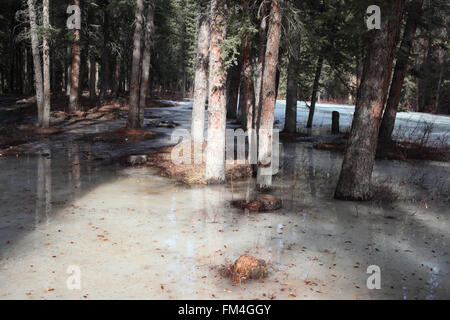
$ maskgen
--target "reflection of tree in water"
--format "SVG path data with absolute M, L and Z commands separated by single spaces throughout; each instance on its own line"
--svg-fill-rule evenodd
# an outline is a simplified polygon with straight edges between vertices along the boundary
M 51 167 L 51 154 L 49 149 L 45 148 L 39 156 L 37 166 L 37 186 L 36 184 L 37 191 L 35 219 L 36 224 L 41 222 L 44 215 L 46 223 L 48 223 L 50 214 L 52 209 L 51 192 L 52 183 L 51 178 L 52 178 Z
M 316 196 L 315 176 L 315 168 L 313 152 L 314 152 L 313 148 L 307 148 L 308 152 L 308 178 L 311 194 L 312 198 L 315 198 Z
M 80 161 L 79 145 L 75 142 L 72 141 L 71 146 L 71 155 L 70 153 L 71 158 L 72 174 L 72 180 L 74 198 L 78 196 L 80 192 L 81 182 Z

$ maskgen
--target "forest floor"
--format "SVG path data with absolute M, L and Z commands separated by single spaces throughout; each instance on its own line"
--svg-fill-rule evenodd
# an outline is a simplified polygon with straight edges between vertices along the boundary
M 442 299 L 450 297 L 449 217 L 450 167 L 449 162 L 376 160 L 373 177 L 375 198 L 367 202 L 350 202 L 334 200 L 333 195 L 342 160 L 340 152 L 313 148 L 319 141 L 328 141 L 327 134 L 315 138 L 299 137 L 292 141 L 281 141 L 280 172 L 274 178 L 271 196 L 282 200 L 282 209 L 271 212 L 252 212 L 234 207 L 233 202 L 258 196 L 253 178 L 231 179 L 224 186 L 186 185 L 178 170 L 171 177 L 161 173 L 161 167 L 145 165 L 131 166 L 122 161 L 131 155 L 146 155 L 160 166 L 159 157 L 165 157 L 175 142 L 169 137 L 175 128 L 189 128 L 192 103 L 188 101 L 162 102 L 171 105 L 148 108 L 145 113 L 147 134 L 129 132 L 121 138 L 126 116 L 120 101 L 110 102 L 118 116 L 113 119 L 52 119 L 61 130 L 52 134 L 43 134 L 7 149 L 0 158 L 0 199 L 2 206 L 0 217 L 0 299 L 100 299 L 104 298 L 185 299 Z M 244 253 L 266 260 L 269 273 L 266 279 L 235 283 L 221 273 Z M 369 290 L 366 285 L 367 267 L 377 265 L 381 270 L 381 290 Z M 73 265 L 80 269 L 81 289 L 69 289 L 67 283 Z

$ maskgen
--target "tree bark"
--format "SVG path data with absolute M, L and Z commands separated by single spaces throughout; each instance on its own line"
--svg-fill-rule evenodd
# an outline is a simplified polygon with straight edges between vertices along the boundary
M 140 112 L 139 107 L 139 93 L 140 89 L 139 80 L 140 69 L 141 55 L 141 45 L 143 26 L 143 13 L 144 9 L 143 0 L 136 0 L 135 17 L 135 28 L 133 42 L 134 47 L 133 50 L 132 67 L 130 83 L 130 87 L 129 110 L 127 122 L 127 127 L 130 128 L 136 129 L 141 127 L 141 123 L 139 117 Z
M 140 94 L 140 105 L 139 120 L 141 127 L 144 122 L 144 113 L 146 106 L 146 101 L 148 93 L 149 85 L 150 72 L 151 58 L 152 38 L 152 34 L 154 29 L 154 3 L 152 0 L 148 5 L 144 36 L 144 41 L 145 47 L 143 55 L 141 75 Z
M 94 46 L 91 46 L 89 56 L 89 84 L 90 100 L 92 101 L 96 100 L 96 63 Z
M 340 175 L 335 193 L 335 198 L 350 200 L 368 200 L 371 196 L 371 179 L 374 163 L 381 117 L 392 71 L 393 51 L 398 41 L 402 14 L 405 0 L 396 0 L 392 2 L 392 8 L 388 8 L 391 14 L 390 18 L 385 20 L 380 29 L 374 29 L 370 31 L 370 40 L 367 50 L 364 66 L 364 70 L 360 87 L 358 91 L 357 103 L 349 139 L 347 145 Z
M 208 129 L 206 153 L 206 172 L 205 177 L 208 183 L 223 183 L 225 180 L 225 140 L 226 118 L 226 105 L 225 88 L 226 76 L 223 70 L 223 64 L 222 53 L 220 47 L 225 37 L 225 23 L 223 14 L 225 4 L 224 0 L 211 0 L 211 33 L 210 48 L 209 71 L 209 81 L 210 89 L 208 113 Z
M 44 93 L 42 73 L 40 58 L 39 45 L 39 39 L 37 31 L 37 23 L 35 5 L 35 0 L 27 0 L 29 12 L 30 20 L 31 42 L 33 59 L 34 71 L 35 85 L 37 106 L 38 116 L 38 124 L 41 125 L 42 124 L 44 103 Z
M 405 28 L 402 41 L 393 76 L 386 106 L 380 128 L 379 139 L 379 144 L 386 143 L 390 143 L 392 140 L 392 135 L 394 128 L 397 111 L 401 96 L 401 91 L 407 71 L 409 58 L 413 40 L 415 35 L 418 22 L 419 22 L 422 11 L 423 0 L 415 0 L 409 9 L 407 22 Z
M 72 47 L 72 58 L 71 77 L 70 92 L 69 103 L 69 107 L 71 111 L 77 111 L 79 108 L 79 104 L 78 100 L 79 94 L 79 87 L 80 65 L 80 48 L 79 44 L 80 38 L 80 30 L 74 28 L 74 41 Z M 79 0 L 75 0 L 73 4 L 79 6 Z
M 315 77 L 313 85 L 313 89 L 311 98 L 311 102 L 308 119 L 306 128 L 312 128 L 312 125 L 315 111 L 315 107 L 317 99 L 317 94 L 319 87 L 321 73 L 323 65 L 323 61 L 324 59 L 322 55 L 321 55 L 318 60 L 316 70 Z
M 250 39 L 248 35 L 246 35 L 244 40 L 243 49 L 243 84 L 242 89 L 240 93 L 243 97 L 243 120 L 246 121 L 246 127 L 248 136 L 249 150 L 249 154 L 248 159 L 250 164 L 254 164 L 257 163 L 257 138 L 254 121 L 255 98 L 252 77 L 251 48 L 251 43 Z
M 49 128 L 50 113 L 51 103 L 50 74 L 50 56 L 49 37 L 48 35 L 50 27 L 49 10 L 49 0 L 43 0 L 43 25 L 45 29 L 45 33 L 43 37 L 43 71 L 44 81 L 43 85 L 44 91 L 44 102 L 42 118 L 42 123 L 39 125 L 44 128 Z
M 110 51 L 108 46 L 109 42 L 109 19 L 107 7 L 107 1 L 104 6 L 103 17 L 104 17 L 103 22 L 103 47 L 101 67 L 101 85 L 99 97 L 102 102 L 106 98 L 107 92 L 110 86 L 110 72 L 109 63 Z
M 241 59 L 239 59 L 238 64 L 234 65 L 228 70 L 227 83 L 227 92 L 226 97 L 227 103 L 226 101 L 227 107 L 226 105 L 227 111 L 227 119 L 236 119 L 237 113 L 237 107 L 239 91 L 241 75 L 242 65 Z
M 206 1 L 203 1 L 199 18 L 199 24 L 196 62 L 195 67 L 194 96 L 191 127 L 191 135 L 193 142 L 198 142 L 202 143 L 204 139 L 205 105 L 208 94 L 207 74 L 208 72 L 208 60 L 210 36 L 210 25 L 207 10 L 207 6 Z
M 289 59 L 287 75 L 287 92 L 286 101 L 285 120 L 284 131 L 290 133 L 295 133 L 297 130 L 297 108 L 298 86 L 297 76 L 298 74 L 299 54 L 300 44 L 300 38 L 299 34 L 294 31 L 294 33 L 292 36 L 292 51 L 289 56 Z
M 262 102 L 261 107 L 259 131 L 258 152 L 258 170 L 257 189 L 267 189 L 271 187 L 272 181 L 272 141 L 274 117 L 274 112 L 276 100 L 276 86 L 277 70 L 281 33 L 281 9 L 280 11 L 281 0 L 271 0 L 270 23 L 267 35 L 267 40 L 266 51 L 264 61 L 261 97 Z
M 262 9 L 262 17 L 259 29 L 259 49 L 258 60 L 255 75 L 255 107 L 254 114 L 253 118 L 256 125 L 257 130 L 259 126 L 260 111 L 262 107 L 262 96 L 261 96 L 264 73 L 265 58 L 267 41 L 267 34 L 268 24 L 267 22 L 270 11 L 270 2 L 264 2 Z
M 117 54 L 116 58 L 115 69 L 115 73 L 114 92 L 114 97 L 116 97 L 116 99 L 119 95 L 121 79 L 120 74 L 121 59 L 119 54 Z

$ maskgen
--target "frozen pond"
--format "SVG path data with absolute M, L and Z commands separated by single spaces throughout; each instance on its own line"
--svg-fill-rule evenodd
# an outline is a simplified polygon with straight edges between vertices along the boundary
M 394 136 L 401 137 L 413 135 L 418 137 L 423 131 L 423 125 L 433 123 L 433 130 L 429 137 L 433 140 L 442 139 L 444 136 L 448 138 L 450 133 L 450 116 L 411 112 L 398 112 L 395 127 Z M 353 118 L 354 106 L 345 105 L 323 104 L 318 103 L 316 106 L 312 132 L 315 134 L 331 132 L 331 126 L 332 112 L 337 110 L 340 114 L 340 123 L 342 132 L 350 129 Z M 298 127 L 302 130 L 306 127 L 306 123 L 308 118 L 309 109 L 304 102 L 298 102 L 297 115 L 297 119 Z M 280 129 L 284 126 L 285 108 L 286 102 L 278 99 L 275 111 L 275 120 L 278 120 Z M 450 143 L 447 138 L 447 144 Z
M 188 187 L 163 177 L 151 168 L 127 167 L 108 161 L 108 157 L 168 143 L 168 136 L 118 148 L 99 143 L 90 143 L 77 139 L 77 134 L 84 132 L 99 132 L 120 127 L 124 119 L 88 126 L 34 145 L 28 153 L 0 159 L 0 299 L 134 299 L 399 299 L 450 299 L 449 213 L 450 167 L 447 163 L 415 161 L 409 162 L 377 161 L 374 174 L 375 184 L 383 190 L 375 201 L 363 203 L 337 201 L 332 198 L 342 159 L 337 153 L 313 149 L 307 145 L 287 143 L 282 144 L 281 172 L 274 179 L 274 195 L 283 200 L 283 210 L 252 215 L 231 207 L 229 202 L 255 192 L 253 179 L 224 186 L 208 186 Z M 218 273 L 221 265 L 231 263 L 245 252 L 270 262 L 268 279 L 234 285 Z M 146 114 L 172 119 L 188 129 L 190 120 L 190 103 L 185 103 L 173 108 L 151 109 Z M 369 290 L 366 285 L 367 267 L 377 265 L 381 270 L 381 290 Z M 70 265 L 80 269 L 81 290 L 70 290 L 66 284 Z M 325 111 L 319 111 L 317 121 L 328 118 Z M 163 133 L 170 133 L 170 129 L 159 129 Z M 298 117 L 304 122 L 304 112 Z

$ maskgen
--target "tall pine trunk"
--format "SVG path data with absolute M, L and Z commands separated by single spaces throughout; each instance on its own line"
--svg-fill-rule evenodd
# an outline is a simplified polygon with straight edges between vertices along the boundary
M 145 47 L 143 55 L 142 64 L 141 77 L 139 110 L 140 108 L 139 117 L 139 121 L 142 127 L 144 120 L 144 113 L 146 106 L 146 101 L 149 89 L 150 70 L 151 60 L 152 35 L 154 27 L 154 4 L 152 0 L 147 7 L 147 14 L 145 26 L 144 39 L 144 43 Z
M 104 101 L 107 95 L 107 91 L 110 86 L 110 73 L 109 62 L 110 52 L 108 44 L 109 44 L 109 17 L 107 7 L 107 2 L 106 2 L 103 13 L 103 47 L 101 67 L 101 86 L 99 95 L 100 101 Z
M 258 157 L 258 171 L 257 188 L 261 190 L 270 188 L 272 183 L 272 142 L 274 118 L 274 113 L 277 91 L 277 75 L 279 51 L 281 35 L 281 12 L 280 8 L 281 0 L 272 0 L 270 13 L 269 28 L 267 34 L 267 42 L 264 62 L 262 88 L 260 97 L 262 102 L 261 106 L 259 126 Z
M 287 75 L 287 92 L 286 101 L 285 120 L 284 131 L 290 133 L 295 133 L 297 130 L 297 108 L 298 86 L 297 76 L 298 74 L 299 56 L 300 42 L 300 38 L 299 34 L 294 29 L 292 37 L 292 51 L 289 56 L 288 70 Z
M 249 158 L 248 156 L 249 163 L 256 163 L 257 157 L 256 132 L 254 126 L 254 107 L 255 109 L 254 100 L 254 96 L 252 78 L 251 50 L 251 43 L 250 38 L 247 34 L 244 39 L 243 48 L 243 82 L 242 89 L 240 93 L 243 97 L 243 102 L 242 109 L 247 130 L 248 135 L 249 149 Z
M 40 126 L 42 124 L 44 103 L 44 93 L 42 73 L 40 57 L 39 44 L 39 40 L 36 19 L 35 0 L 28 0 L 28 5 L 30 21 L 31 40 L 33 60 L 35 85 L 37 106 L 38 116 L 38 122 Z
M 94 46 L 91 46 L 89 56 L 89 84 L 90 100 L 92 101 L 96 100 L 96 63 Z
M 258 60 L 255 73 L 255 100 L 254 121 L 258 128 L 259 124 L 259 116 L 261 108 L 262 102 L 261 94 L 262 90 L 262 86 L 264 75 L 264 68 L 267 39 L 268 21 L 268 15 L 270 11 L 270 2 L 264 2 L 262 9 L 261 18 L 261 22 L 259 28 L 259 47 Z
M 380 128 L 379 139 L 379 144 L 391 142 L 394 128 L 397 111 L 401 96 L 401 91 L 407 71 L 409 58 L 413 40 L 422 10 L 423 0 L 415 0 L 411 5 L 408 12 L 408 17 L 403 36 L 393 76 L 386 106 Z
M 208 77 L 207 79 L 208 71 L 208 63 L 209 65 L 208 57 L 210 37 L 210 25 L 207 10 L 207 1 L 202 1 L 199 18 L 199 24 L 196 62 L 195 67 L 194 96 L 191 127 L 191 137 L 194 142 L 203 142 L 204 138 L 205 106 L 208 93 Z
M 208 126 L 206 156 L 206 170 L 205 177 L 208 183 L 223 183 L 225 180 L 225 140 L 226 118 L 226 100 L 225 93 L 226 75 L 223 70 L 223 62 L 221 49 L 220 47 L 225 37 L 225 26 L 224 15 L 225 0 L 211 0 L 211 33 L 210 48 L 209 71 L 209 83 L 210 89 L 208 113 Z
M 45 128 L 49 128 L 50 113 L 51 103 L 50 74 L 50 58 L 49 35 L 48 37 L 50 27 L 49 10 L 49 0 L 43 0 L 43 25 L 45 29 L 45 33 L 43 37 L 43 71 L 44 81 L 43 85 L 44 91 L 44 103 L 43 110 L 41 127 Z
M 392 72 L 393 52 L 398 41 L 402 14 L 405 0 L 394 0 L 391 8 L 385 8 L 391 13 L 389 18 L 384 21 L 380 29 L 374 29 L 370 31 L 370 40 L 366 54 L 362 79 L 358 94 L 354 117 L 340 175 L 335 193 L 335 198 L 350 200 L 368 200 L 371 196 L 371 179 L 375 158 L 380 122 Z
M 69 107 L 71 111 L 77 111 L 79 108 L 79 100 L 78 102 L 79 94 L 79 87 L 80 65 L 80 48 L 79 44 L 80 38 L 80 30 L 74 28 L 74 36 L 72 48 L 72 62 L 71 73 L 70 90 L 69 103 Z M 75 0 L 73 4 L 79 6 L 79 0 Z
M 140 72 L 141 52 L 141 44 L 143 29 L 143 13 L 144 9 L 143 0 L 136 0 L 135 17 L 135 28 L 133 42 L 133 48 L 132 67 L 130 83 L 129 111 L 127 122 L 127 127 L 130 128 L 136 129 L 141 127 L 139 106 L 139 94 L 140 90 L 139 79 Z
M 242 64 L 239 58 L 238 63 L 229 68 L 227 78 L 226 102 L 227 114 L 227 119 L 236 119 L 237 115 L 237 107 L 239 91 L 241 76 Z
M 311 98 L 311 102 L 308 119 L 306 128 L 312 128 L 313 120 L 315 111 L 315 107 L 317 99 L 317 93 L 319 88 L 320 80 L 321 73 L 323 65 L 323 61 L 324 59 L 322 55 L 321 55 L 318 60 L 316 68 L 315 78 L 314 80 L 312 94 Z

